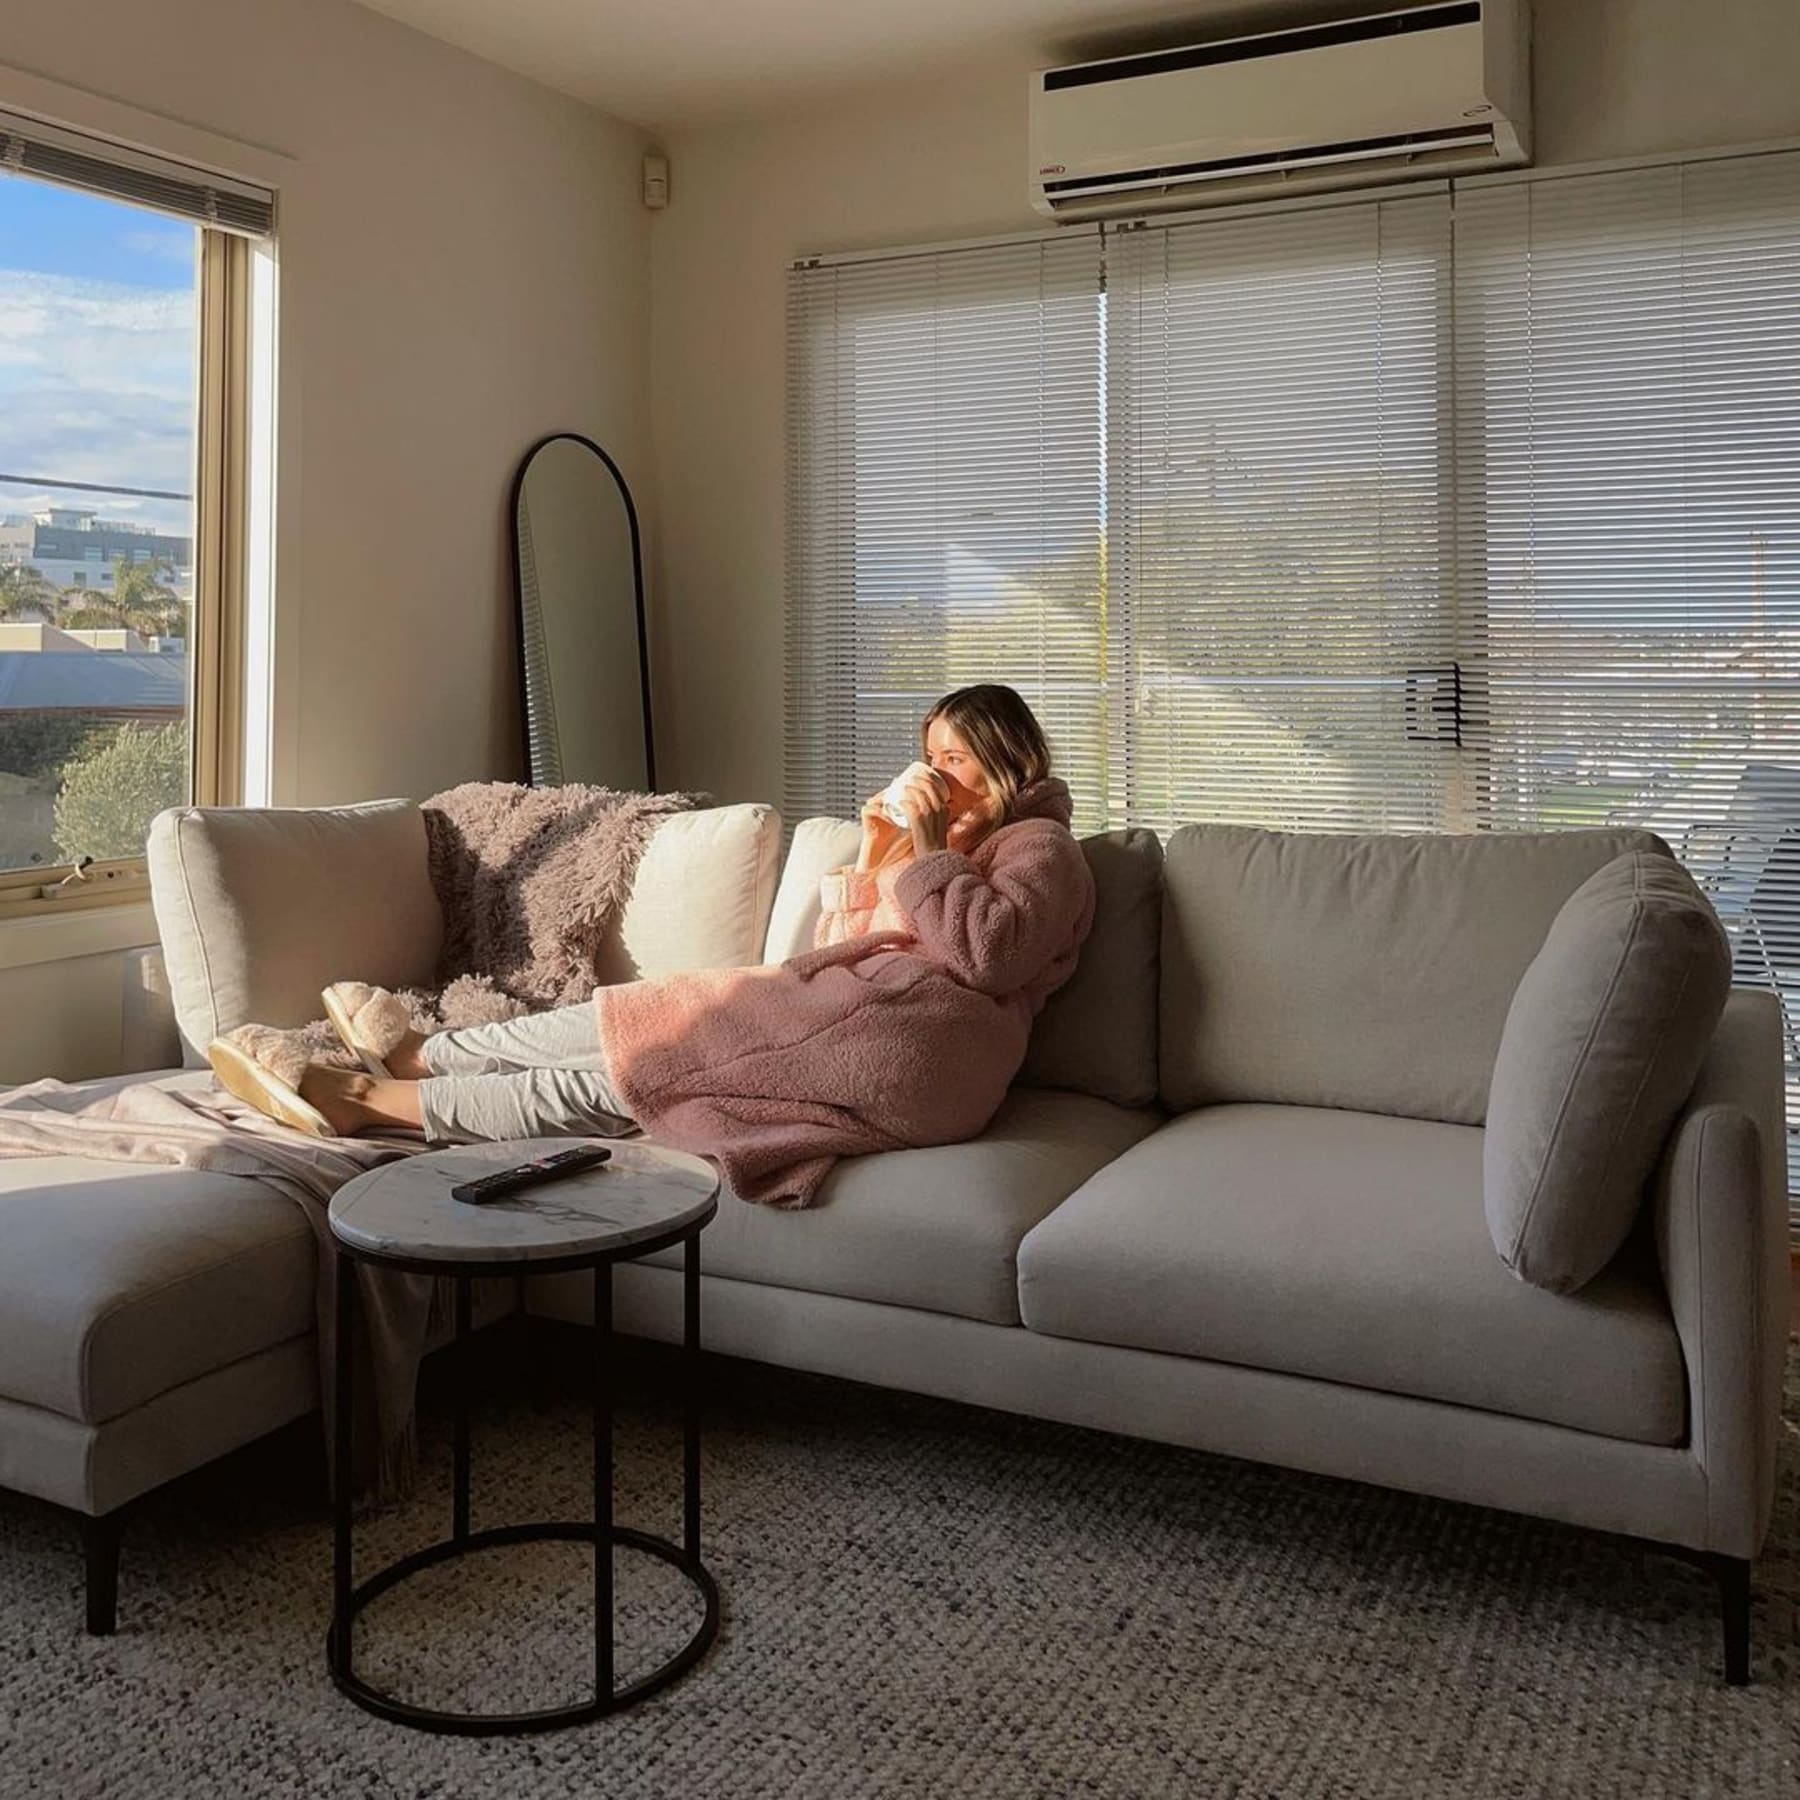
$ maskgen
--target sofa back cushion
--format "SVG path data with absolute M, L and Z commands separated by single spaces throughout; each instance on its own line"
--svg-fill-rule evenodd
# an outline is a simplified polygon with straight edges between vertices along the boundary
M 1034 1086 L 1077 1090 L 1130 1107 L 1150 1106 L 1157 1097 L 1157 1016 L 1163 847 L 1153 830 L 1130 828 L 1082 838 L 1081 845 L 1096 886 L 1094 922 L 1073 975 L 1046 1003 L 1034 1026 L 1019 1081 Z
M 1133 828 L 1080 840 L 1097 889 L 1094 923 L 1073 977 L 1050 999 L 1035 1023 L 1019 1083 L 1032 1086 L 1072 1089 L 1132 1107 L 1152 1104 L 1156 1095 L 1156 1023 L 1161 846 L 1154 832 Z M 797 825 L 772 912 L 764 961 L 779 962 L 810 949 L 820 910 L 820 876 L 855 859 L 861 839 L 858 823 L 821 817 Z
M 740 803 L 666 816 L 649 839 L 635 873 L 632 890 L 599 965 L 605 981 L 656 977 L 684 970 L 752 965 L 760 962 L 777 883 L 782 825 L 779 813 L 766 803 Z
M 1177 1110 L 1224 1102 L 1271 1102 L 1351 1109 L 1467 1124 L 1483 1123 L 1495 1060 L 1513 994 L 1564 902 L 1595 871 L 1627 850 L 1669 851 L 1655 834 L 1633 829 L 1453 835 L 1296 834 L 1225 825 L 1190 825 L 1177 829 L 1166 846 L 1161 945 L 1160 1062 L 1162 1097 Z
M 430 982 L 442 938 L 442 918 L 428 875 L 424 819 L 413 801 L 394 799 L 342 807 L 299 809 L 177 807 L 157 815 L 148 834 L 147 858 L 173 1010 L 191 1061 L 213 1037 L 249 1021 L 294 1026 L 320 1017 L 319 989 L 331 981 L 350 977 L 393 987 Z
M 211 1037 L 248 1021 L 295 1026 L 320 1017 L 320 988 L 346 977 L 391 986 L 429 986 L 435 974 L 444 926 L 429 876 L 424 816 L 411 800 L 387 800 L 352 806 L 314 809 L 174 808 L 158 816 L 149 835 L 148 860 L 171 1000 L 188 1059 L 195 1062 Z M 768 805 L 736 805 L 671 815 L 658 824 L 639 861 L 632 892 L 597 960 L 602 981 L 757 962 L 773 897 L 781 820 Z

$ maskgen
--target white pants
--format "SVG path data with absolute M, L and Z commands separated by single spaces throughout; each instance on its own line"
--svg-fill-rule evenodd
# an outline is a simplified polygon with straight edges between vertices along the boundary
M 513 1020 L 435 1034 L 426 1039 L 421 1054 L 433 1074 L 419 1083 L 421 1122 L 428 1141 L 438 1143 L 511 1140 L 560 1135 L 622 1137 L 638 1131 L 610 1079 L 591 1001 Z

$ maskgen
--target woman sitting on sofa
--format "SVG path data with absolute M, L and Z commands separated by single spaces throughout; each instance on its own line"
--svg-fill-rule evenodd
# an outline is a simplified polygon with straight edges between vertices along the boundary
M 1072 972 L 1093 920 L 1094 882 L 1068 824 L 1072 809 L 1037 720 L 1013 688 L 986 683 L 953 691 L 933 707 L 920 728 L 923 758 L 904 779 L 905 828 L 887 818 L 882 794 L 864 803 L 857 861 L 825 875 L 814 949 L 779 964 L 689 972 L 598 987 L 592 1003 L 427 1037 L 415 1033 L 395 996 L 348 981 L 326 990 L 327 1013 L 368 1074 L 309 1063 L 299 1034 L 251 1024 L 212 1043 L 208 1056 L 227 1089 L 282 1122 L 325 1136 L 417 1127 L 431 1143 L 648 1132 L 663 1144 L 713 1157 L 742 1199 L 806 1206 L 837 1156 L 966 1140 L 986 1127 L 1023 1062 L 1032 1019 Z

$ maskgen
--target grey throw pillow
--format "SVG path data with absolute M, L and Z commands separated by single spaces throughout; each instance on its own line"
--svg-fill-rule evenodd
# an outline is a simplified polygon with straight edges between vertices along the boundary
M 1502 1261 L 1524 1281 L 1560 1294 L 1575 1291 L 1606 1266 L 1624 1243 L 1668 1129 L 1692 1088 L 1730 989 L 1729 942 L 1710 904 L 1678 861 L 1654 853 L 1633 851 L 1606 864 L 1568 898 L 1518 987 L 1507 1015 L 1490 1088 L 1484 1147 L 1484 1198 L 1487 1221 Z

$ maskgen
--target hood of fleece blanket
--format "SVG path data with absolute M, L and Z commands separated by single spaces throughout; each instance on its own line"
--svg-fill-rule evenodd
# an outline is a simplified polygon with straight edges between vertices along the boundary
M 1008 811 L 1006 825 L 1028 818 L 1047 818 L 1067 827 L 1072 817 L 1072 799 L 1066 783 L 1058 777 L 1050 776 L 1028 784 L 1019 791 Z M 947 829 L 948 847 L 963 850 L 972 838 L 977 840 L 985 822 L 975 808 L 953 819 Z

